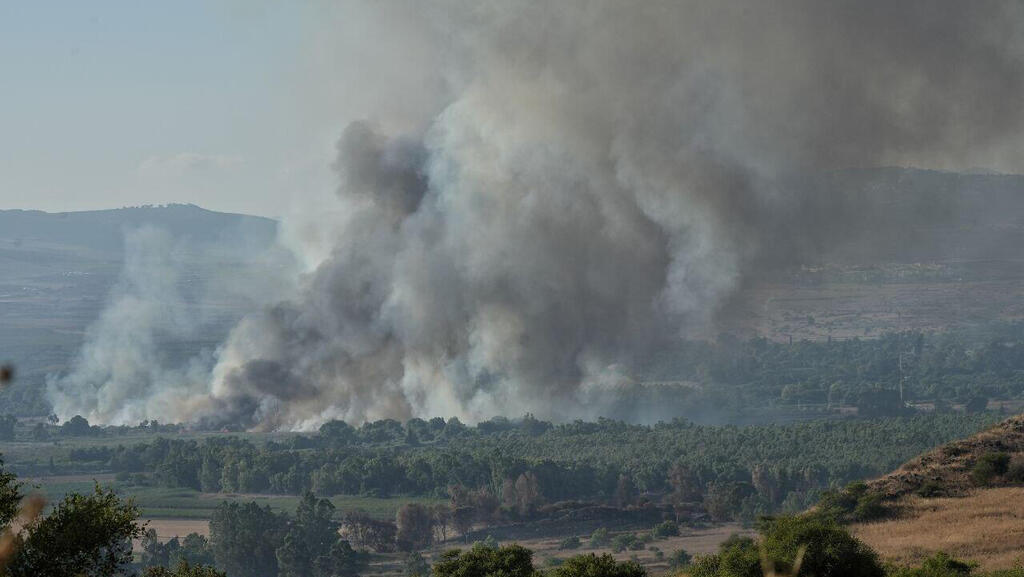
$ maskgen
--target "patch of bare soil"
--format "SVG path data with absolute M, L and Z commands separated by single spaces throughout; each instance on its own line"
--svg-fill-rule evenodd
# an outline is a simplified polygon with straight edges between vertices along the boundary
M 197 533 L 208 538 L 210 533 L 209 526 L 209 521 L 204 519 L 175 519 L 162 518 L 145 520 L 145 528 L 155 530 L 157 534 L 158 542 L 165 543 L 175 537 L 180 540 L 191 533 Z M 141 540 L 135 539 L 132 544 L 135 551 L 141 551 Z

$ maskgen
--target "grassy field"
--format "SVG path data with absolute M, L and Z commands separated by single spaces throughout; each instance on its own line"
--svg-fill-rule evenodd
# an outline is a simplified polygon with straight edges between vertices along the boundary
M 115 483 L 112 475 L 64 475 L 30 478 L 26 478 L 27 490 L 41 493 L 52 503 L 60 500 L 65 494 L 73 492 L 91 492 L 96 483 L 112 487 L 121 495 L 133 497 L 140 508 L 143 517 L 149 519 L 187 519 L 208 520 L 214 511 L 223 501 L 244 502 L 256 501 L 261 506 L 266 505 L 276 511 L 293 513 L 299 501 L 300 496 L 256 494 L 219 494 L 203 493 L 188 489 L 172 488 L 123 486 Z M 362 510 L 377 518 L 394 518 L 397 509 L 403 504 L 411 502 L 433 504 L 441 501 L 436 499 L 398 496 L 391 498 L 380 498 L 342 495 L 330 498 L 339 516 L 347 511 Z
M 1019 565 L 1024 555 L 1024 491 L 1023 487 L 1007 487 L 977 491 L 965 497 L 924 499 L 919 497 L 909 497 L 902 501 L 903 513 L 898 519 L 854 525 L 854 534 L 880 553 L 885 560 L 900 564 L 915 564 L 940 550 L 960 558 L 978 562 L 983 570 L 1007 569 Z

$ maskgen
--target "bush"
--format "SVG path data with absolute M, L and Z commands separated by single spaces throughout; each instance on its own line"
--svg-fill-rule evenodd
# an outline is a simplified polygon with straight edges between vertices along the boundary
M 966 563 L 953 558 L 944 552 L 940 552 L 923 561 L 920 567 L 897 568 L 890 571 L 890 577 L 968 577 L 977 564 Z
M 547 557 L 544 561 L 545 566 L 552 568 L 561 566 L 564 562 L 564 560 L 560 558 L 556 557 Z
M 716 555 L 699 556 L 693 560 L 688 570 L 689 577 L 762 577 L 759 551 L 754 539 L 733 535 L 720 545 L 720 552 Z
M 606 528 L 597 528 L 592 534 L 589 541 L 589 547 L 594 548 L 600 548 L 609 544 L 610 540 L 609 533 Z
M 849 483 L 842 491 L 829 490 L 823 493 L 819 501 L 819 508 L 825 516 L 832 517 L 842 521 L 867 521 L 885 516 L 887 512 L 880 495 L 869 490 L 868 486 L 862 482 Z
M 422 555 L 418 552 L 412 552 L 407 555 L 403 564 L 403 577 L 430 577 L 430 565 Z
M 688 569 L 688 573 L 689 577 L 719 577 L 721 566 L 721 554 L 714 554 L 710 555 L 701 555 L 696 557 L 692 562 Z
M 1006 481 L 1013 483 L 1024 483 L 1024 458 L 1018 456 L 1011 459 L 1005 475 Z
M 888 513 L 882 502 L 881 496 L 876 493 L 864 493 L 859 499 L 851 515 L 852 520 L 862 522 L 882 518 Z
M 481 545 L 477 545 L 465 552 L 454 550 L 444 553 L 438 563 L 433 566 L 433 577 L 458 577 L 480 575 L 501 575 L 505 577 L 531 577 L 535 574 L 532 564 L 532 552 L 528 549 L 518 545 L 510 545 L 494 548 Z
M 678 525 L 674 521 L 668 520 L 652 528 L 652 536 L 655 538 L 666 538 L 672 536 L 678 536 L 680 533 Z
M 806 548 L 800 573 L 803 577 L 885 577 L 885 573 L 875 552 L 853 537 L 835 521 L 816 516 L 800 516 L 763 520 L 760 529 L 764 555 L 773 562 L 779 574 L 788 574 L 800 548 Z M 732 536 L 721 544 L 719 554 L 695 557 L 687 571 L 690 577 L 763 577 L 761 562 L 762 550 L 754 540 L 747 537 Z
M 885 577 L 885 573 L 875 552 L 866 545 L 852 536 L 847 530 L 834 521 L 806 517 L 783 517 L 767 520 L 762 528 L 764 549 L 768 559 L 774 559 L 781 572 L 788 571 L 800 547 L 807 547 L 800 574 L 818 577 Z
M 621 534 L 612 539 L 611 544 L 613 551 L 617 553 L 627 550 L 644 550 L 647 544 L 651 539 L 649 534 L 639 536 L 635 534 Z
M 195 565 L 191 565 L 185 561 L 180 561 L 174 570 L 163 567 L 150 567 L 144 570 L 141 577 L 225 577 L 226 573 L 218 571 L 214 568 L 209 566 Z
M 1006 473 L 1009 467 L 1010 459 L 1009 455 L 1004 452 L 991 452 L 983 455 L 978 459 L 972 468 L 970 475 L 975 485 L 984 486 L 991 484 L 995 478 Z
M 578 549 L 581 544 L 579 537 L 573 536 L 563 540 L 559 545 L 558 550 L 567 550 Z
M 611 542 L 613 552 L 619 553 L 628 549 L 631 550 L 639 550 L 644 548 L 644 544 L 639 540 L 635 534 L 623 534 L 615 537 Z
M 592 554 L 578 555 L 568 559 L 560 566 L 555 569 L 552 574 L 555 577 L 646 577 L 647 573 L 642 566 L 633 561 L 619 563 L 609 554 L 598 555 Z
M 669 566 L 673 569 L 679 569 L 687 567 L 692 563 L 692 557 L 687 551 L 680 549 L 672 553 L 669 559 Z
M 928 481 L 921 486 L 917 491 L 918 495 L 924 498 L 934 498 L 942 495 L 944 490 L 941 484 L 935 481 Z

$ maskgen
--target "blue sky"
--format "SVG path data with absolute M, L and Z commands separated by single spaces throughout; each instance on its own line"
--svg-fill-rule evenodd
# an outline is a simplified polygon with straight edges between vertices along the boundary
M 331 74 L 319 69 L 332 63 L 316 56 L 318 23 L 324 16 L 314 3 L 233 1 L 69 1 L 65 2 L 0 0 L 0 208 L 33 208 L 56 211 L 189 201 L 209 208 L 277 216 L 296 198 L 330 186 L 331 146 L 346 120 L 346 112 L 329 104 L 343 88 L 329 82 L 314 87 L 313 79 Z

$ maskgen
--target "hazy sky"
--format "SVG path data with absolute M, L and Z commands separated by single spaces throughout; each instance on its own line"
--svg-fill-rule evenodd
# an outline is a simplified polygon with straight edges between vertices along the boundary
M 0 208 L 34 208 L 57 211 L 188 201 L 213 209 L 281 217 L 298 205 L 306 212 L 319 210 L 337 184 L 329 166 L 335 156 L 334 144 L 349 121 L 366 118 L 390 133 L 421 129 L 447 99 L 447 88 L 459 79 L 442 77 L 445 69 L 456 75 L 459 67 L 442 65 L 451 55 L 423 31 L 423 17 L 445 12 L 443 2 L 430 11 L 411 1 L 358 3 L 345 0 L 272 1 L 268 0 L 177 0 L 172 2 L 0 0 Z M 975 166 L 1018 172 L 1024 160 L 1016 143 L 995 142 L 966 156 L 960 148 L 949 159 L 932 156 L 913 165 L 958 170 Z
M 34 208 L 57 211 L 188 201 L 213 209 L 268 215 L 282 215 L 292 198 L 323 193 L 332 183 L 329 166 L 333 145 L 352 109 L 342 105 L 349 87 L 329 79 L 343 76 L 335 59 L 324 57 L 322 38 L 329 18 L 342 18 L 341 10 L 311 3 L 189 0 L 170 2 L 104 1 L 0 1 L 0 208 Z

